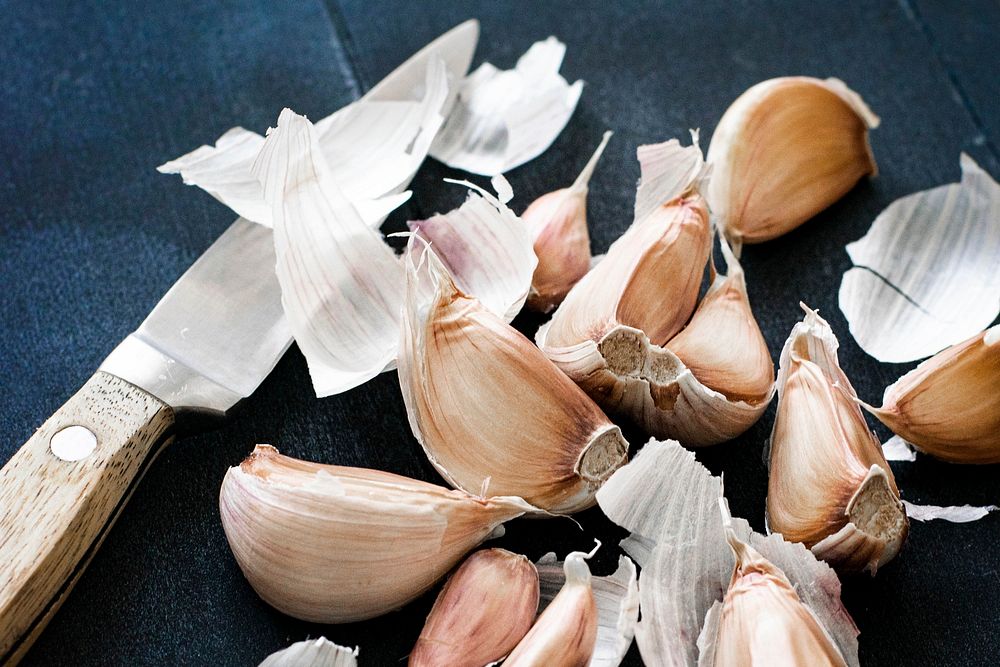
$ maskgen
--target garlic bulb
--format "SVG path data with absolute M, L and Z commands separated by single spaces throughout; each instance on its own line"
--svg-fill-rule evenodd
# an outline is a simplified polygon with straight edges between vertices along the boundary
M 524 211 L 521 218 L 531 229 L 534 241 L 534 251 L 538 258 L 527 303 L 528 308 L 545 313 L 550 312 L 564 299 L 570 288 L 586 274 L 590 267 L 590 240 L 587 225 L 587 197 L 590 178 L 612 134 L 605 131 L 602 141 L 572 186 L 548 193 L 538 198 Z
M 778 381 L 779 401 L 770 443 L 770 468 L 767 503 L 768 527 L 791 541 L 802 542 L 821 558 L 842 571 L 869 570 L 873 573 L 897 554 L 908 532 L 908 522 L 891 469 L 886 462 L 879 443 L 867 425 L 850 382 L 837 363 L 838 342 L 828 324 L 817 313 L 803 306 L 807 316 L 794 327 L 782 353 Z
M 473 493 L 486 489 L 492 494 L 517 496 L 551 513 L 570 513 L 593 506 L 596 489 L 626 460 L 628 446 L 620 431 L 577 386 L 549 362 L 531 342 L 476 300 L 459 291 L 433 251 L 412 252 L 422 241 L 413 236 L 407 263 L 407 291 L 399 359 L 399 378 L 410 424 L 434 467 L 454 486 Z
M 922 363 L 885 390 L 882 408 L 865 407 L 892 430 L 921 451 L 949 462 L 983 464 L 1000 463 L 1000 324 L 991 328 L 941 352 Z
M 794 587 L 782 571 L 736 535 L 730 522 L 726 527 L 726 536 L 736 560 L 731 579 L 721 606 L 717 603 L 708 614 L 703 634 L 715 636 L 710 655 L 701 654 L 698 667 L 748 665 L 830 667 L 845 667 L 847 663 L 833 639 L 814 614 L 801 600 Z
M 709 203 L 720 227 L 738 250 L 741 244 L 767 241 L 794 229 L 842 197 L 864 176 L 876 174 L 877 169 L 868 140 L 868 131 L 880 122 L 859 96 L 838 79 L 823 80 L 807 77 L 781 77 L 759 83 L 742 94 L 723 115 L 712 138 L 707 159 L 713 170 L 708 189 Z
M 264 600 L 286 614 L 311 622 L 342 623 L 366 619 L 397 609 L 424 592 L 449 571 L 464 554 L 502 530 L 501 523 L 535 509 L 519 498 L 481 498 L 382 471 L 311 463 L 280 455 L 273 447 L 259 444 L 245 461 L 227 472 L 219 495 L 222 524 L 234 556 L 251 585 Z
M 481 667 L 504 658 L 529 631 L 537 614 L 540 592 L 538 571 L 526 557 L 501 549 L 486 549 L 473 553 L 451 576 L 438 596 L 408 662 L 411 667 Z
M 722 243 L 728 274 L 715 277 L 702 303 L 695 310 L 701 279 L 711 251 L 711 232 L 704 201 L 695 191 L 668 202 L 637 221 L 610 249 L 606 256 L 573 288 L 550 322 L 539 330 L 536 339 L 540 348 L 608 412 L 629 418 L 655 437 L 671 437 L 693 446 L 714 444 L 734 438 L 758 420 L 773 396 L 774 370 L 767 347 L 750 309 L 743 271 L 727 245 Z M 644 182 L 649 175 L 648 164 L 644 163 Z
M 336 644 L 323 637 L 313 640 L 306 640 L 297 642 L 282 650 L 272 654 L 259 664 L 258 667 L 357 667 L 358 648 L 350 649 Z
M 545 609 L 531 629 L 504 662 L 504 667 L 582 667 L 588 665 L 596 645 L 598 624 L 597 607 L 591 585 L 591 575 L 585 559 L 594 553 L 571 552 L 564 563 L 565 583 L 560 591 Z

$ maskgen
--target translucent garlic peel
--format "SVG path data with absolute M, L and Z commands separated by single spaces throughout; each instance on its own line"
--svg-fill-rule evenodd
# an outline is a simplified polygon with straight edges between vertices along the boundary
M 878 125 L 878 120 L 857 94 L 837 79 L 822 80 L 808 77 L 781 77 L 759 83 L 747 90 L 727 109 L 714 133 L 708 152 L 708 160 L 713 169 L 707 195 L 720 227 L 737 248 L 743 243 L 763 242 L 781 235 L 800 225 L 842 197 L 863 177 L 878 172 L 868 141 L 868 130 Z
M 350 649 L 336 644 L 323 637 L 313 640 L 306 640 L 295 643 L 283 650 L 273 653 L 262 661 L 258 667 L 301 667 L 305 665 L 312 667 L 357 667 L 358 648 Z
M 556 369 L 532 343 L 477 301 L 459 290 L 431 249 L 416 264 L 411 253 L 407 262 L 406 304 L 400 342 L 399 375 L 402 392 L 412 430 L 436 469 L 454 486 L 476 494 L 486 485 L 490 493 L 519 496 L 552 513 L 570 513 L 589 507 L 600 484 L 627 458 L 627 444 L 620 431 L 576 385 Z M 411 247 L 422 240 L 411 238 Z
M 838 302 L 861 349 L 882 362 L 905 362 L 923 358 L 971 337 L 991 324 L 1000 312 L 1000 185 L 965 153 L 961 155 L 962 181 L 918 192 L 894 201 L 876 218 L 866 236 L 846 246 L 854 266 L 843 275 Z
M 504 521 L 537 510 L 518 498 L 500 497 L 482 498 L 381 471 L 317 464 L 282 456 L 272 447 L 261 445 L 239 466 L 229 469 L 220 492 L 220 510 L 223 527 L 234 555 L 249 583 L 264 600 L 286 614 L 303 620 L 325 623 L 354 622 L 387 613 L 413 600 L 444 576 L 463 555 L 491 536 Z
M 613 522 L 633 533 L 621 545 L 643 568 L 638 579 L 642 616 L 635 635 L 645 664 L 692 665 L 698 661 L 697 639 L 711 607 L 722 598 L 733 573 L 735 559 L 727 543 L 718 504 L 722 482 L 707 471 L 690 452 L 677 443 L 650 441 L 631 462 L 617 471 L 598 493 L 598 504 Z M 840 583 L 835 573 L 800 544 L 787 542 L 778 533 L 765 537 L 751 531 L 747 522 L 734 518 L 732 527 L 737 537 L 761 553 L 785 574 L 803 602 L 813 613 L 832 638 L 849 665 L 858 665 L 857 630 L 840 601 Z
M 583 87 L 583 81 L 578 81 L 571 85 L 558 73 L 565 53 L 565 45 L 553 36 L 532 45 L 512 70 L 501 71 L 489 63 L 484 63 L 461 83 L 457 102 L 431 149 L 431 156 L 448 165 L 473 173 L 491 176 L 509 171 L 536 157 L 549 147 L 565 126 L 574 111 Z
M 997 339 L 999 324 L 947 349 L 926 360 L 886 389 L 881 408 L 864 407 L 892 430 L 921 451 L 943 460 L 958 463 L 988 464 L 1000 462 L 1000 343 Z
M 539 574 L 535 567 L 526 557 L 500 549 L 486 549 L 475 552 L 451 575 L 435 602 L 407 663 L 412 667 L 448 665 L 455 667 L 481 667 L 504 658 L 529 631 L 535 619 L 539 603 Z
M 991 512 L 998 511 L 998 507 L 993 505 L 983 506 L 972 506 L 968 505 L 958 506 L 919 505 L 905 501 L 903 503 L 906 508 L 907 514 L 911 519 L 922 522 L 939 519 L 955 523 L 965 523 L 974 521 L 984 518 Z
M 778 408 L 770 440 L 767 512 L 769 528 L 811 548 L 816 555 L 845 571 L 876 570 L 895 556 L 906 536 L 908 525 L 898 490 L 879 443 L 866 424 L 853 388 L 837 362 L 837 341 L 829 326 L 816 312 L 804 307 L 807 316 L 793 328 L 782 353 L 778 378 Z

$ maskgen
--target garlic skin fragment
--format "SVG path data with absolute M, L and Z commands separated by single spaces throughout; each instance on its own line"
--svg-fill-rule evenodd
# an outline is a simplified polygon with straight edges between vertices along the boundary
M 735 534 L 730 520 L 726 528 L 726 537 L 736 559 L 730 583 L 720 607 L 714 607 L 709 613 L 718 616 L 707 623 L 702 633 L 715 633 L 715 639 L 710 649 L 699 656 L 699 667 L 746 665 L 833 667 L 846 667 L 846 662 L 833 640 L 814 614 L 800 599 L 793 586 L 783 572 Z M 728 508 L 723 510 L 728 520 Z M 703 638 L 699 638 L 699 645 L 703 645 Z
M 591 584 L 591 575 L 585 559 L 590 556 L 581 552 L 572 552 L 567 557 L 564 565 L 565 583 L 560 591 L 542 613 L 532 628 L 503 663 L 505 667 L 587 667 L 595 650 L 598 627 L 598 612 Z
M 240 568 L 260 597 L 283 613 L 303 620 L 322 623 L 345 623 L 367 619 L 395 610 L 422 594 L 449 571 L 464 554 L 500 531 L 505 521 L 536 510 L 519 498 L 481 498 L 382 471 L 311 463 L 280 455 L 272 446 L 259 445 L 245 461 L 227 472 L 220 493 L 220 510 L 223 528 Z
M 283 650 L 273 653 L 260 663 L 258 667 L 357 667 L 358 648 L 350 649 L 336 644 L 323 637 L 313 640 L 306 640 L 295 643 Z
M 742 243 L 759 243 L 775 238 L 797 227 L 841 198 L 864 176 L 875 176 L 877 169 L 868 139 L 868 131 L 878 126 L 879 121 L 859 96 L 838 79 L 821 80 L 809 77 L 780 77 L 759 83 L 744 92 L 725 112 L 713 135 L 707 158 L 713 169 L 708 189 L 708 199 L 718 224 L 738 252 Z
M 550 312 L 561 303 L 572 286 L 582 278 L 590 268 L 591 257 L 586 205 L 590 178 L 612 134 L 608 131 L 582 172 L 571 186 L 545 194 L 531 203 L 521 216 L 533 234 L 533 249 L 538 258 L 527 303 L 530 309 L 544 313 Z
M 437 667 L 444 664 L 453 667 L 480 667 L 505 658 L 534 624 L 539 602 L 539 575 L 534 565 L 526 557 L 501 549 L 484 549 L 470 555 L 448 580 L 438 596 L 408 661 L 409 667 Z
M 837 362 L 838 342 L 828 324 L 817 313 L 803 306 L 807 316 L 793 328 L 782 352 L 778 381 L 778 408 L 771 437 L 767 513 L 769 529 L 810 548 L 814 554 L 844 572 L 868 570 L 873 574 L 897 554 L 908 532 L 908 522 L 891 469 L 886 462 L 880 444 L 866 424 L 853 388 Z
M 572 513 L 593 506 L 596 489 L 626 460 L 628 445 L 620 431 L 571 380 L 553 366 L 529 340 L 470 296 L 461 292 L 430 248 L 416 261 L 415 253 L 408 251 L 406 299 L 400 343 L 399 380 L 411 427 L 433 465 L 451 485 L 469 492 L 518 496 L 549 513 Z M 417 237 L 412 237 L 410 247 L 423 242 Z M 429 305 L 423 302 L 429 292 L 433 295 Z
M 863 406 L 893 431 L 922 452 L 943 460 L 955 463 L 983 464 L 1000 463 L 1000 324 L 942 351 L 923 362 L 885 390 L 882 407 Z

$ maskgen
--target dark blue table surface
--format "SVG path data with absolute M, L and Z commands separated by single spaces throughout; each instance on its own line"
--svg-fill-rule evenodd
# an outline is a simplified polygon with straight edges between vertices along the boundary
M 53 411 L 81 385 L 118 341 L 134 329 L 166 289 L 233 219 L 233 213 L 204 193 L 154 171 L 156 165 L 214 139 L 233 124 L 263 131 L 285 105 L 316 119 L 356 98 L 425 42 L 469 16 L 483 21 L 477 58 L 507 68 L 534 41 L 555 33 L 568 44 L 564 74 L 588 82 L 573 120 L 547 153 L 509 175 L 521 208 L 535 196 L 570 183 L 606 127 L 617 132 L 591 184 L 590 211 L 594 252 L 601 252 L 628 226 L 638 172 L 634 148 L 702 128 L 705 145 L 727 104 L 754 82 L 785 74 L 841 77 L 862 94 L 884 122 L 871 138 L 881 173 L 796 232 L 744 252 L 751 302 L 775 356 L 805 302 L 821 310 L 841 337 L 842 363 L 862 398 L 873 400 L 909 366 L 880 365 L 857 348 L 835 303 L 840 276 L 850 264 L 843 245 L 862 235 L 876 214 L 897 196 L 958 179 L 958 152 L 968 151 L 995 176 L 1000 174 L 997 53 L 1000 5 L 990 1 L 903 0 L 897 3 L 559 2 L 404 3 L 397 0 L 178 2 L 6 0 L 0 3 L 0 217 L 0 462 L 5 461 Z M 398 665 L 412 645 L 433 597 L 371 622 L 340 626 L 315 626 L 280 615 L 257 598 L 232 559 L 218 519 L 217 496 L 222 476 L 260 441 L 274 444 L 287 454 L 324 462 L 370 466 L 430 480 L 438 479 L 409 432 L 395 375 L 390 372 L 347 394 L 321 400 L 312 397 L 304 360 L 294 347 L 253 397 L 219 430 L 179 440 L 157 461 L 71 596 L 23 663 L 29 665 L 248 665 L 291 642 L 320 634 L 361 649 L 362 665 Z M 1000 516 L 971 524 L 915 524 L 903 554 L 875 577 L 845 580 L 844 598 L 858 625 L 863 664 L 995 665 L 1000 661 Z M 740 440 L 698 453 L 712 471 L 724 473 L 733 511 L 762 530 L 766 472 L 760 456 L 773 419 L 773 408 Z M 933 504 L 1000 503 L 999 467 L 964 468 L 923 460 L 893 465 L 906 500 Z M 613 570 L 618 532 L 595 510 L 581 516 L 582 532 L 569 521 L 515 521 L 499 544 L 532 556 L 589 547 L 595 534 L 608 545 L 594 561 L 598 574 Z M 463 193 L 439 183 L 454 172 L 429 160 L 414 182 L 414 199 L 388 226 L 458 205 Z M 529 333 L 540 321 L 523 315 L 516 323 Z M 625 664 L 641 664 L 634 648 Z

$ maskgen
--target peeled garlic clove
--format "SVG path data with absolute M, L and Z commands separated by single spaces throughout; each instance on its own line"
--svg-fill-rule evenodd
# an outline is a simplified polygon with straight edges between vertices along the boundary
M 882 408 L 865 407 L 892 430 L 921 451 L 944 460 L 957 463 L 987 464 L 1000 462 L 1000 324 L 991 328 L 941 352 L 922 363 L 885 390 Z
M 742 665 L 794 666 L 798 665 L 842 667 L 847 664 L 832 638 L 813 613 L 801 600 L 794 587 L 782 571 L 748 544 L 738 538 L 730 523 L 726 528 L 726 536 L 737 562 L 722 604 L 711 609 L 703 633 L 715 635 L 710 657 L 703 653 L 699 660 L 699 667 Z
M 522 219 L 531 229 L 534 239 L 534 250 L 538 258 L 538 263 L 532 278 L 532 286 L 527 303 L 529 308 L 544 313 L 549 312 L 561 303 L 572 286 L 586 274 L 590 267 L 590 240 L 587 226 L 586 203 L 590 178 L 612 134 L 605 131 L 602 141 L 581 173 L 571 187 L 548 193 L 535 200 L 522 215 Z
M 357 667 L 358 648 L 350 649 L 336 644 L 323 637 L 314 640 L 306 640 L 294 643 L 287 648 L 272 654 L 260 663 L 258 667 Z
M 591 575 L 585 559 L 590 555 L 580 552 L 573 552 L 568 555 L 564 565 L 566 580 L 561 590 L 545 609 L 531 629 L 504 662 L 504 667 L 582 667 L 588 665 L 594 652 L 597 638 L 598 616 L 597 607 L 591 585 Z
M 375 470 L 318 464 L 282 456 L 272 447 L 260 444 L 245 461 L 227 472 L 220 493 L 221 522 L 234 555 L 249 583 L 264 600 L 282 612 L 309 622 L 342 623 L 367 619 L 397 609 L 423 593 L 450 570 L 463 555 L 502 529 L 501 523 L 535 509 L 517 497 L 479 498 L 416 480 Z
M 779 403 L 770 443 L 770 468 L 767 509 L 770 530 L 781 533 L 788 540 L 804 543 L 813 553 L 843 571 L 876 570 L 897 555 L 908 531 L 908 522 L 891 469 L 886 462 L 879 443 L 866 424 L 853 388 L 836 361 L 838 342 L 828 324 L 817 313 L 804 307 L 807 316 L 794 327 L 782 353 L 778 381 Z
M 399 380 L 411 427 L 434 467 L 454 486 L 473 493 L 486 489 L 492 494 L 517 496 L 550 513 L 571 513 L 593 506 L 596 489 L 626 460 L 628 446 L 620 431 L 576 385 L 549 362 L 537 347 L 476 300 L 459 291 L 432 250 L 408 253 L 406 302 L 400 345 Z M 418 236 L 411 238 L 411 249 L 421 242 Z M 427 293 L 434 294 L 429 304 L 422 301 Z
M 879 121 L 859 96 L 838 79 L 823 80 L 807 77 L 782 77 L 758 83 L 741 95 L 724 114 L 713 136 L 707 159 L 713 170 L 708 189 L 709 202 L 719 225 L 734 245 L 767 241 L 794 229 L 842 197 L 864 176 L 876 174 L 877 169 L 868 140 L 868 131 L 878 126 Z
M 537 613 L 540 593 L 538 571 L 526 557 L 501 549 L 486 549 L 473 553 L 451 576 L 438 596 L 408 662 L 411 667 L 437 667 L 444 664 L 453 667 L 481 667 L 504 658 L 530 630 Z

